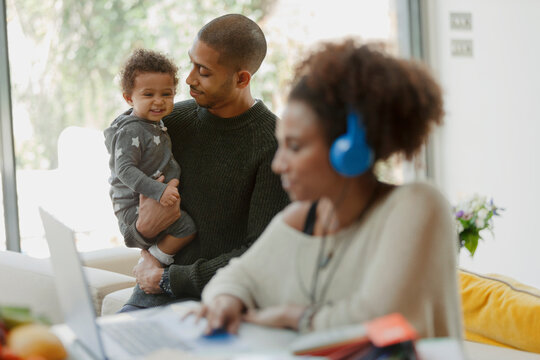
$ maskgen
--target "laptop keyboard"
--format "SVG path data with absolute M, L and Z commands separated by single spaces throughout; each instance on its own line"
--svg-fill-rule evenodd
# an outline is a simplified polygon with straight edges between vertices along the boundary
M 126 351 L 133 356 L 146 354 L 164 348 L 172 348 L 185 350 L 189 350 L 190 347 L 177 337 L 175 337 L 171 334 L 171 330 L 166 328 L 159 322 L 146 319 L 143 321 L 121 322 L 113 322 L 101 325 L 101 329 L 119 345 Z

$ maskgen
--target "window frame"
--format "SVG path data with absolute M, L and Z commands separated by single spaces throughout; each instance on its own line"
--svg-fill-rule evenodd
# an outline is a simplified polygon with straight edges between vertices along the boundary
M 2 181 L 2 189 L 4 210 L 6 245 L 7 250 L 21 252 L 17 197 L 16 174 L 16 168 L 14 148 L 14 143 L 11 100 L 11 89 L 8 52 L 7 37 L 7 27 L 6 4 L 5 0 L 0 0 L 0 35 L 0 137 L 1 141 L 0 152 L 0 158 Z

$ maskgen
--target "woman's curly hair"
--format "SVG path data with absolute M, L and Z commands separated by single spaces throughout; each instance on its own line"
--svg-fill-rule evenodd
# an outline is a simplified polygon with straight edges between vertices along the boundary
M 375 44 L 359 46 L 352 39 L 341 43 L 324 43 L 321 48 L 298 65 L 289 100 L 298 100 L 306 103 L 315 111 L 325 132 L 329 146 L 339 136 L 346 132 L 346 118 L 348 111 L 353 109 L 362 113 L 368 143 L 375 153 L 375 160 L 385 159 L 395 153 L 402 152 L 407 159 L 411 159 L 425 141 L 432 124 L 441 124 L 444 112 L 440 87 L 429 73 L 422 65 L 411 61 L 395 58 L 384 53 L 381 46 Z
M 124 93 L 131 94 L 135 85 L 135 78 L 142 73 L 165 73 L 170 75 L 173 79 L 175 89 L 179 81 L 177 74 L 178 68 L 171 59 L 158 52 L 144 49 L 135 49 L 126 62 L 120 73 L 122 90 Z

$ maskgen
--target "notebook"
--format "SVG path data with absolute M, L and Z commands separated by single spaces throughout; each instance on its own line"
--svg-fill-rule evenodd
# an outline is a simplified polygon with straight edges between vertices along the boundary
M 73 332 L 79 345 L 84 348 L 85 352 L 95 359 L 133 359 L 142 357 L 158 349 L 168 348 L 189 351 L 193 348 L 193 341 L 201 337 L 203 330 L 203 323 L 197 325 L 181 319 L 179 314 L 166 307 L 137 311 L 148 316 L 117 315 L 109 319 L 101 318 L 97 319 L 87 279 L 78 253 L 75 244 L 74 232 L 40 207 L 40 214 L 43 224 L 50 252 L 51 265 L 55 276 L 55 283 L 65 323 Z

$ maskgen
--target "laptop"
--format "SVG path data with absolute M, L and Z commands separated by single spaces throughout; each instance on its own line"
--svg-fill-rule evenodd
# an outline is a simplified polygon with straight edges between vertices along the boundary
M 97 319 L 86 275 L 76 248 L 74 232 L 41 207 L 39 210 L 50 252 L 50 259 L 55 278 L 55 282 L 65 323 L 75 335 L 77 344 L 81 346 L 87 354 L 96 359 L 134 359 L 142 357 L 159 349 L 169 348 L 190 351 L 197 346 L 197 340 L 201 338 L 204 327 L 203 322 L 195 323 L 193 316 L 183 321 L 180 312 L 174 310 L 172 305 L 144 310 L 137 311 L 131 314 L 122 314 Z

